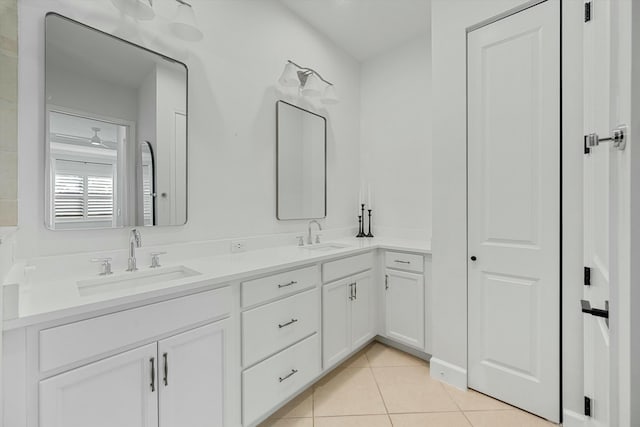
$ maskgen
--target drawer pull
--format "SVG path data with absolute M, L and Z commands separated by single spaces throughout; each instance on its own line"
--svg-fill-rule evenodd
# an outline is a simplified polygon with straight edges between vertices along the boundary
M 398 260 L 394 260 L 394 262 L 399 263 L 405 264 L 409 264 L 412 262 L 408 261 Z
M 286 380 L 291 377 L 299 371 L 295 369 L 292 369 L 290 373 L 283 377 L 279 377 L 279 382 L 282 382 Z
M 280 284 L 279 283 L 278 288 L 282 288 L 292 286 L 298 283 L 296 282 L 298 281 L 291 281 L 291 282 L 284 284 Z
M 292 318 L 290 321 L 282 324 L 279 324 L 278 326 L 280 329 L 295 323 L 298 322 L 298 319 L 296 319 Z
M 153 357 L 150 358 L 151 372 L 151 381 L 150 385 L 151 389 L 151 392 L 155 392 L 155 358 Z

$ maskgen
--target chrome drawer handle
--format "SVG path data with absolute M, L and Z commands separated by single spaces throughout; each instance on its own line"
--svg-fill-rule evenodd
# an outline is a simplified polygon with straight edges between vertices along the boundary
M 291 282 L 284 284 L 279 284 L 278 287 L 279 288 L 287 287 L 297 284 L 297 281 L 291 281 Z
M 298 322 L 298 319 L 296 319 L 292 318 L 290 321 L 283 324 L 279 324 L 278 326 L 280 329 L 295 323 Z
M 393 261 L 397 263 L 410 264 L 410 261 L 396 260 Z
M 279 377 L 279 382 L 282 382 L 286 380 L 298 372 L 298 370 L 294 369 L 292 369 L 290 373 L 283 377 Z

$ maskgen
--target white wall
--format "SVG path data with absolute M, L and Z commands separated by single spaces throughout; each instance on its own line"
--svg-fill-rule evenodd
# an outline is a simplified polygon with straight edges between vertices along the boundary
M 274 0 L 250 1 L 226 0 L 215 1 L 193 0 L 205 39 L 197 43 L 179 43 L 159 25 L 162 20 L 142 24 L 142 37 L 151 48 L 159 49 L 172 56 L 183 56 L 189 68 L 189 220 L 186 226 L 144 229 L 144 245 L 154 245 L 228 237 L 297 232 L 304 229 L 306 221 L 278 222 L 275 216 L 275 85 L 287 59 L 318 69 L 326 78 L 335 83 L 341 102 L 317 111 L 328 118 L 328 216 L 324 223 L 325 228 L 332 229 L 355 226 L 353 215 L 359 177 L 359 64 Z M 125 248 L 128 230 L 109 230 L 52 232 L 44 228 L 43 203 L 44 126 L 42 86 L 44 81 L 44 16 L 47 11 L 54 11 L 110 32 L 120 24 L 120 15 L 109 0 L 82 2 L 71 0 L 32 0 L 19 2 L 19 76 L 19 179 L 20 185 L 18 247 L 18 257 L 25 258 L 41 255 Z M 175 10 L 172 2 L 154 2 L 158 15 L 171 16 Z
M 428 34 L 410 41 L 402 46 L 368 60 L 362 64 L 361 101 L 362 179 L 364 183 L 371 183 L 374 201 L 374 233 L 392 232 L 415 237 L 430 238 L 432 225 L 431 154 L 431 47 Z
M 433 283 L 433 357 L 441 363 L 443 374 L 436 372 L 432 362 L 432 373 L 450 382 L 464 385 L 467 363 L 467 291 L 466 172 L 466 28 L 528 2 L 520 0 L 490 0 L 479 2 L 475 0 L 432 0 L 432 37 L 433 87 Z M 563 210 L 563 252 L 567 255 L 563 260 L 563 400 L 564 408 L 581 413 L 582 379 L 582 332 L 581 316 L 577 308 L 579 303 L 582 262 L 582 201 L 581 197 L 582 161 L 581 147 L 582 119 L 582 11 L 582 2 L 564 1 L 563 6 Z

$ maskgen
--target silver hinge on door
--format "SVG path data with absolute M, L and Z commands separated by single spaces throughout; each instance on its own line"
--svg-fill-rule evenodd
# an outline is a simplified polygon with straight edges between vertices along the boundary
M 606 142 L 611 141 L 614 147 L 620 151 L 624 151 L 626 147 L 626 143 L 627 131 L 628 129 L 626 125 L 621 125 L 614 129 L 613 130 L 611 136 L 606 138 L 600 138 L 597 133 L 593 133 L 586 135 L 584 140 L 585 154 L 590 153 L 591 148 L 599 146 L 601 142 Z
M 586 2 L 584 5 L 584 22 L 586 23 L 591 21 L 592 17 L 592 2 L 590 1 L 591 2 Z

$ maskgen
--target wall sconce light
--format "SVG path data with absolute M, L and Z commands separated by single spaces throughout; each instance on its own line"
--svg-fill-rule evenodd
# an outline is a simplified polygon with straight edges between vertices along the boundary
M 187 41 L 198 41 L 203 38 L 203 34 L 198 26 L 193 8 L 191 4 L 184 0 L 175 0 L 178 5 L 175 16 L 169 25 L 173 35 L 178 38 Z M 155 18 L 155 13 L 153 7 L 153 0 L 111 0 L 113 5 L 122 13 L 137 20 L 151 20 Z
M 156 16 L 153 7 L 153 0 L 111 0 L 114 6 L 125 15 L 129 16 L 137 20 L 151 20 Z
M 278 82 L 283 86 L 290 87 L 298 87 L 301 94 L 305 96 L 314 97 L 321 96 L 321 102 L 325 104 L 335 104 L 339 102 L 333 83 L 326 80 L 316 71 L 310 68 L 300 66 L 289 59 Z
M 203 34 L 197 24 L 195 14 L 192 5 L 183 0 L 176 0 L 178 7 L 175 19 L 170 25 L 172 31 L 175 36 L 183 40 L 190 41 L 198 41 L 203 38 Z

